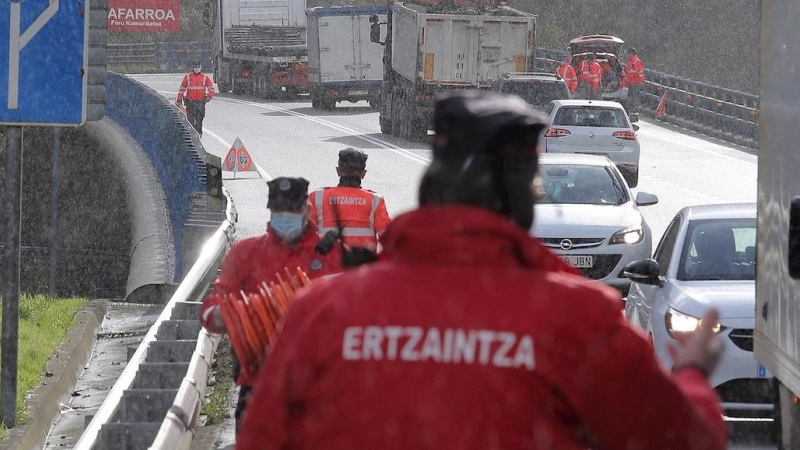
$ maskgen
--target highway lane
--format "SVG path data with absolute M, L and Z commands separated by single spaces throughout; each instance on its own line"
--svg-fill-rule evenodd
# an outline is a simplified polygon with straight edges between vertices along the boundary
M 412 143 L 380 133 L 377 112 L 370 110 L 364 102 L 354 105 L 345 102 L 330 112 L 313 110 L 308 102 L 272 102 L 228 94 L 219 95 L 207 106 L 203 142 L 208 152 L 224 157 L 236 137 L 240 138 L 264 173 L 262 176 L 302 176 L 310 180 L 312 189 L 337 183 L 335 168 L 338 151 L 347 146 L 362 147 L 370 156 L 364 186 L 385 196 L 390 213 L 394 216 L 416 206 L 416 186 L 431 155 L 425 144 Z M 653 230 L 654 248 L 670 220 L 682 207 L 696 204 L 756 201 L 756 156 L 743 149 L 654 121 L 642 120 L 637 134 L 642 148 L 639 189 L 659 195 L 659 204 L 642 208 L 645 219 Z M 263 232 L 267 218 L 266 207 L 267 187 L 257 173 L 238 174 L 234 181 L 231 173 L 225 173 L 225 186 L 233 196 L 240 218 L 237 237 L 252 236 Z M 764 437 L 750 438 L 752 434 L 764 434 L 767 426 L 762 423 L 746 423 L 735 426 L 736 440 L 731 449 L 774 448 L 764 443 Z M 179 75 L 134 75 L 138 79 L 173 101 L 181 79 Z

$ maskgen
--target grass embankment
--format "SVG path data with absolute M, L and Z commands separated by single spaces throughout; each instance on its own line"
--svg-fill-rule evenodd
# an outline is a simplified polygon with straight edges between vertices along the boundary
M 67 333 L 75 324 L 75 314 L 88 301 L 83 298 L 70 298 L 66 299 L 52 298 L 41 295 L 24 295 L 20 297 L 19 318 L 19 339 L 17 389 L 17 424 L 23 424 L 25 408 L 24 399 L 27 393 L 36 388 L 42 380 L 47 362 L 55 352 Z M 0 425 L 0 439 L 5 439 L 7 434 L 5 426 Z
M 216 382 L 207 398 L 207 402 L 200 413 L 207 416 L 207 420 L 206 425 L 212 425 L 220 423 L 231 417 L 232 406 L 227 403 L 234 383 L 232 365 L 232 350 L 227 337 L 223 337 L 218 346 L 213 367 L 213 374 Z

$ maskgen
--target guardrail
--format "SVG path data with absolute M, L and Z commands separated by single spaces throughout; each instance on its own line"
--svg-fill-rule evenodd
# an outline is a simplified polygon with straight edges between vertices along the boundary
M 232 243 L 236 219 L 236 210 L 226 190 L 224 195 L 228 200 L 226 211 L 227 218 L 207 242 L 202 253 L 144 338 L 75 446 L 74 450 L 102 450 L 123 448 L 129 450 L 159 449 L 182 450 L 190 446 L 205 395 L 207 376 L 219 338 L 208 333 L 199 323 L 199 309 Z
M 204 66 L 210 69 L 213 65 L 212 48 L 211 43 L 189 42 L 150 42 L 148 43 L 120 44 L 109 44 L 107 60 L 109 70 L 113 70 L 131 73 L 135 72 L 144 73 L 150 72 L 161 73 L 168 73 L 188 71 L 195 60 L 201 60 Z
M 759 101 L 758 96 L 702 83 L 686 78 L 652 70 L 645 69 L 646 81 L 642 90 L 640 109 L 647 115 L 655 116 L 655 111 L 665 91 L 667 95 L 666 115 L 659 119 L 708 135 L 741 145 L 757 149 L 758 143 L 758 129 Z M 536 48 L 536 70 L 554 72 L 566 52 L 541 48 Z

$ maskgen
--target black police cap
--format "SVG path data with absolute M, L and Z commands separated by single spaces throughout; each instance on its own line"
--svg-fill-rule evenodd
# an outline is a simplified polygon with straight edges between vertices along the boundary
M 361 150 L 350 147 L 340 151 L 338 155 L 338 167 L 343 170 L 356 171 L 359 173 L 365 170 L 368 157 L 368 155 Z
M 530 152 L 531 156 L 536 156 L 535 147 L 541 132 L 547 125 L 547 117 L 532 109 L 529 104 L 517 96 L 496 93 L 489 91 L 463 90 L 440 95 L 436 100 L 434 106 L 434 136 L 433 155 L 434 159 L 453 159 L 462 161 L 471 155 L 478 153 L 488 153 L 502 150 L 503 146 L 487 146 L 488 143 L 509 138 L 505 143 Z
M 267 208 L 300 208 L 307 202 L 309 181 L 303 178 L 280 177 L 268 182 L 269 194 Z

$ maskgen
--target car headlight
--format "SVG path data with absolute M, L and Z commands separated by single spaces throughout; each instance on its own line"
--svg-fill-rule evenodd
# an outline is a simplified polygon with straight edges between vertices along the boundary
M 665 316 L 667 330 L 672 337 L 674 337 L 695 331 L 702 323 L 702 319 L 682 313 L 670 308 Z M 720 324 L 716 324 L 712 329 L 716 333 L 718 333 L 724 329 Z
M 620 231 L 616 233 L 611 237 L 610 242 L 611 245 L 616 244 L 623 244 L 632 245 L 640 243 L 643 239 L 644 235 L 641 225 L 637 225 Z

